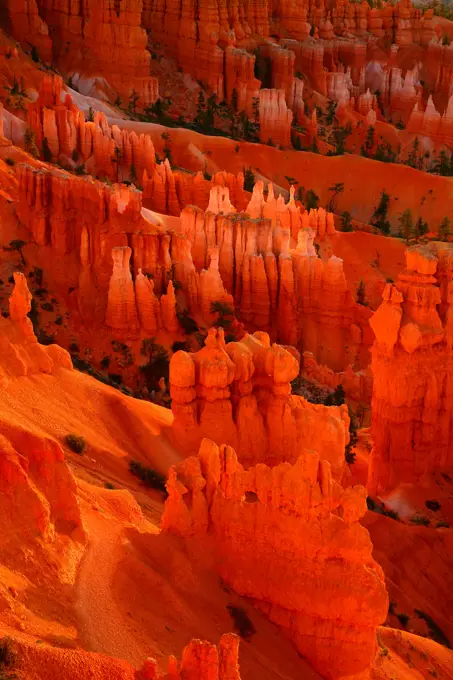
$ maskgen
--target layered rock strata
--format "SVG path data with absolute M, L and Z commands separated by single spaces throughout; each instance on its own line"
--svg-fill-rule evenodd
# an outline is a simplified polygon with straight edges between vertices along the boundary
M 102 323 L 106 316 L 108 292 L 112 275 L 112 248 L 131 248 L 133 255 L 132 275 L 136 280 L 141 271 L 152 278 L 154 293 L 159 296 L 166 292 L 171 275 L 170 236 L 165 229 L 150 221 L 142 214 L 141 193 L 135 189 L 119 186 L 112 190 L 103 183 L 94 181 L 90 178 L 80 178 L 58 170 L 49 171 L 22 165 L 17 168 L 19 183 L 19 198 L 17 210 L 20 221 L 28 227 L 36 243 L 46 255 L 52 269 L 52 274 L 58 285 L 73 287 L 77 292 L 79 310 L 85 320 Z M 124 318 L 122 323 L 127 326 L 129 322 Z

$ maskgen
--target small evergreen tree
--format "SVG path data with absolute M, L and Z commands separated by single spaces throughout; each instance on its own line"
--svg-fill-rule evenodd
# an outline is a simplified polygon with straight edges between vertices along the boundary
M 24 141 L 24 145 L 25 151 L 35 158 L 39 158 L 39 152 L 38 148 L 36 144 L 36 137 L 34 131 L 29 127 L 27 127 L 25 132 Z
M 362 155 L 366 157 L 370 157 L 375 144 L 375 140 L 374 135 L 375 131 L 373 126 L 370 126 L 367 131 L 364 144 L 361 148 Z
M 312 189 L 308 189 L 305 195 L 305 206 L 306 210 L 317 209 L 319 206 L 319 197 Z
M 415 235 L 416 239 L 417 239 L 426 234 L 429 230 L 428 223 L 425 221 L 420 217 L 419 217 L 415 225 Z
M 28 244 L 26 242 L 22 240 L 17 239 L 15 240 L 10 241 L 9 245 L 9 249 L 14 251 L 14 250 L 18 252 L 21 258 L 22 262 L 25 267 L 26 263 L 26 262 L 22 251 L 23 247 Z
M 451 231 L 451 221 L 446 215 L 442 220 L 439 227 L 439 238 L 444 241 L 448 241 L 448 239 L 452 232 Z
M 340 218 L 341 228 L 342 232 L 349 232 L 353 231 L 352 224 L 351 215 L 349 211 L 343 211 Z
M 302 149 L 302 145 L 300 137 L 297 133 L 293 133 L 292 138 L 292 144 L 294 149 L 298 151 L 301 151 Z
M 44 161 L 49 163 L 52 162 L 52 153 L 50 148 L 49 145 L 47 137 L 43 137 L 43 157 Z
M 327 108 L 327 113 L 325 118 L 326 120 L 326 124 L 331 126 L 333 122 L 335 117 L 336 110 L 338 105 L 337 102 L 333 101 L 334 100 L 329 100 Z
M 134 88 L 129 98 L 129 102 L 128 107 L 129 112 L 133 112 L 135 114 L 138 101 L 140 99 L 140 95 L 137 93 L 135 89 Z
M 344 183 L 342 182 L 338 182 L 340 183 L 336 183 L 330 187 L 329 186 L 329 191 L 333 192 L 333 193 L 329 201 L 328 208 L 329 212 L 334 212 L 335 208 L 336 199 L 338 195 L 344 192 Z
M 342 385 L 343 384 L 339 384 L 332 393 L 328 395 L 324 402 L 326 406 L 331 406 L 335 405 L 339 406 L 345 403 L 345 391 Z
M 407 243 L 415 236 L 415 230 L 413 222 L 412 212 L 408 207 L 402 214 L 399 219 L 400 225 L 400 233 Z
M 358 304 L 365 305 L 367 304 L 366 299 L 366 294 L 365 285 L 363 279 L 360 279 L 357 290 L 356 296 L 356 300 Z
M 234 319 L 234 310 L 226 304 L 220 301 L 215 301 L 211 303 L 210 310 L 211 314 L 217 314 L 217 318 L 214 325 L 222 327 L 225 330 L 230 330 Z
M 357 420 L 353 413 L 350 412 L 349 438 L 349 442 L 345 448 L 345 458 L 346 462 L 350 465 L 354 464 L 356 459 L 356 455 L 352 450 L 357 444 L 358 439 L 357 430 Z
M 255 123 L 258 124 L 259 122 L 259 97 L 254 97 L 252 100 L 252 110 L 254 118 Z
M 408 158 L 407 163 L 410 167 L 415 168 L 418 166 L 418 157 L 419 147 L 420 145 L 418 137 L 415 137 L 414 141 L 413 142 L 411 150 L 408 155 Z
M 345 143 L 347 138 L 352 132 L 352 127 L 349 122 L 345 127 L 339 127 L 333 131 L 333 136 L 335 143 L 335 155 L 343 155 L 345 152 Z
M 434 160 L 431 170 L 432 173 L 437 174 L 443 176 L 449 176 L 451 173 L 450 159 L 449 159 L 445 150 L 441 150 L 437 159 Z
M 388 213 L 390 196 L 384 189 L 381 193 L 380 201 L 373 214 L 371 222 L 373 226 L 375 226 L 381 231 L 385 234 L 390 234 L 390 223 L 387 218 Z
M 246 191 L 253 192 L 253 190 L 255 183 L 255 175 L 250 167 L 243 169 L 244 179 L 244 188 Z

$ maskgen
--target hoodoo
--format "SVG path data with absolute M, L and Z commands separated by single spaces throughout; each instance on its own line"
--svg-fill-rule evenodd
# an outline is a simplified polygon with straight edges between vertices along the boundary
M 415 482 L 427 472 L 451 468 L 453 459 L 450 425 L 452 416 L 451 373 L 453 369 L 453 341 L 450 306 L 450 292 L 453 273 L 453 250 L 450 245 L 437 242 L 426 246 L 414 246 L 406 250 L 406 268 L 399 276 L 396 284 L 387 284 L 383 294 L 383 302 L 369 322 L 376 337 L 372 352 L 373 388 L 372 411 L 372 427 L 373 447 L 368 484 L 371 493 L 387 492 L 402 482 Z

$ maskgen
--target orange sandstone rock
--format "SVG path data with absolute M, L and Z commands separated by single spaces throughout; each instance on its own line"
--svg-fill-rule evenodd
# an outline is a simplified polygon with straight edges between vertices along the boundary
M 139 325 L 135 301 L 135 295 L 134 286 L 130 270 L 130 259 L 132 251 L 129 247 L 116 247 L 112 249 L 113 269 L 109 287 L 106 323 L 111 329 L 133 334 L 138 331 Z
M 39 55 L 42 60 L 46 62 L 50 62 L 52 58 L 52 42 L 49 36 L 48 27 L 39 14 L 39 3 L 35 0 L 7 0 L 5 10 L 9 20 L 9 29 L 14 38 L 28 48 L 32 45 L 36 47 Z
M 272 144 L 285 148 L 291 146 L 291 125 L 293 117 L 293 113 L 289 110 L 286 104 L 284 90 L 270 89 L 261 89 L 259 95 L 260 140 L 264 143 L 272 142 Z
M 112 3 L 108 0 L 86 0 L 83 7 L 78 3 L 55 3 L 51 0 L 40 0 L 39 7 L 42 19 L 47 23 L 53 42 L 53 55 L 60 67 L 65 71 L 77 75 L 75 79 L 81 91 L 87 87 L 86 94 L 90 94 L 90 78 L 97 79 L 100 87 L 105 90 L 105 84 L 127 99 L 136 92 L 139 106 L 148 106 L 158 99 L 158 87 L 157 80 L 149 75 L 151 56 L 146 49 L 147 38 L 146 31 L 141 27 L 143 5 L 142 0 L 130 0 L 126 2 Z
M 373 386 L 372 411 L 372 427 L 373 447 L 368 484 L 370 492 L 374 494 L 388 491 L 401 482 L 414 482 L 426 472 L 452 465 L 452 447 L 449 424 L 451 416 L 452 400 L 450 385 L 452 339 L 450 313 L 450 290 L 453 273 L 453 251 L 449 244 L 433 243 L 429 247 L 415 246 L 406 250 L 406 269 L 399 277 L 395 285 L 387 284 L 383 297 L 383 302 L 369 322 L 376 336 L 372 351 Z
M 231 446 L 217 446 L 206 438 L 202 443 L 197 457 L 188 459 L 171 469 L 167 485 L 169 494 L 163 518 L 163 530 L 188 538 L 196 537 L 196 550 L 212 555 L 220 576 L 238 593 L 252 598 L 261 609 L 290 636 L 302 655 L 326 678 L 365 677 L 374 658 L 376 627 L 387 615 L 388 602 L 382 570 L 371 557 L 372 547 L 368 533 L 358 521 L 366 511 L 366 490 L 362 487 L 343 489 L 332 477 L 329 464 L 312 451 L 303 452 L 293 466 L 285 462 L 273 468 L 260 464 L 245 471 Z
M 225 343 L 222 329 L 210 329 L 204 348 L 195 354 L 177 351 L 170 361 L 170 387 L 174 419 L 172 435 L 178 446 L 188 453 L 195 453 L 203 437 L 209 437 L 219 443 L 224 439 L 236 447 L 241 458 L 247 464 L 262 462 L 276 464 L 282 461 L 294 462 L 302 449 L 314 449 L 330 462 L 336 479 L 340 479 L 344 465 L 344 449 L 349 439 L 349 418 L 346 407 L 328 407 L 311 404 L 302 398 L 291 395 L 290 382 L 299 374 L 299 361 L 285 347 L 271 344 L 267 333 L 246 334 L 239 342 Z
M 168 287 L 168 273 L 171 269 L 170 238 L 165 229 L 149 221 L 142 209 L 140 192 L 124 186 L 111 190 L 105 185 L 90 178 L 80 178 L 60 171 L 36 170 L 22 165 L 18 167 L 19 189 L 18 216 L 30 230 L 36 243 L 44 249 L 55 281 L 65 287 L 77 288 L 80 311 L 84 318 L 102 324 L 106 317 L 112 273 L 112 249 L 132 250 L 133 254 L 133 270 L 131 275 L 128 264 L 122 263 L 122 277 L 131 277 L 128 294 L 118 308 L 118 289 L 110 301 L 109 320 L 117 330 L 137 332 L 139 327 L 136 308 L 146 328 L 154 323 L 149 317 L 149 296 L 138 273 L 152 275 L 154 285 L 153 295 L 160 296 Z M 135 300 L 132 276 L 139 281 L 139 300 Z
M 134 131 L 120 130 L 116 125 L 110 126 L 104 114 L 97 111 L 94 117 L 94 122 L 86 121 L 83 113 L 74 104 L 70 95 L 65 91 L 62 79 L 55 75 L 46 75 L 43 80 L 37 100 L 30 105 L 28 111 L 28 121 L 36 136 L 38 147 L 43 150 L 45 143 L 53 158 L 74 166 L 85 165 L 88 170 L 99 177 L 107 177 L 116 182 L 125 179 L 141 180 L 145 172 L 148 176 L 153 174 L 156 166 L 154 146 L 149 135 L 137 135 Z
M 329 260 L 318 258 L 312 240 L 327 241 L 335 232 L 333 215 L 322 209 L 302 212 L 295 202 L 293 189 L 287 204 L 282 197 L 275 198 L 271 184 L 265 199 L 263 183 L 257 181 L 251 199 L 243 214 L 228 212 L 232 208 L 223 206 L 224 213 L 213 214 L 188 205 L 181 213 L 181 233 L 190 241 L 193 264 L 198 271 L 207 268 L 209 248 L 219 247 L 219 272 L 226 291 L 234 297 L 235 304 L 247 329 L 265 331 L 284 344 L 302 344 L 304 350 L 313 352 L 319 362 L 324 363 L 336 371 L 342 371 L 349 363 L 362 362 L 362 346 L 365 341 L 371 344 L 365 332 L 371 311 L 355 303 L 347 286 L 341 259 L 332 256 Z M 211 207 L 217 202 L 212 198 Z
M 0 538 L 2 544 L 2 558 L 7 564 L 12 558 L 16 569 L 18 556 L 25 543 L 31 551 L 37 547 L 39 542 L 49 543 L 54 541 L 59 528 L 64 525 L 68 534 L 82 525 L 76 495 L 76 484 L 66 464 L 61 447 L 52 439 L 38 436 L 15 423 L 1 421 L 0 445 L 2 452 L 0 459 Z M 15 272 L 15 286 L 10 299 L 10 319 L 0 318 L 0 385 L 7 395 L 9 382 L 22 376 L 44 373 L 50 374 L 56 369 L 72 370 L 72 363 L 68 353 L 57 345 L 43 346 L 38 344 L 29 320 L 26 315 L 30 309 L 31 298 L 24 275 Z
M 174 656 L 170 656 L 168 662 L 168 674 L 158 669 L 157 662 L 153 659 L 147 659 L 143 667 L 139 672 L 137 680 L 162 680 L 171 678 L 171 680 L 240 680 L 238 660 L 239 638 L 231 632 L 221 637 L 218 647 L 206 641 L 192 640 L 183 650 L 181 662 L 178 662 Z

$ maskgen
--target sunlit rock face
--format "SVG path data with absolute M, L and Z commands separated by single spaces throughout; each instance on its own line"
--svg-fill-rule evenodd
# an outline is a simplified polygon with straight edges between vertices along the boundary
M 451 427 L 453 400 L 452 318 L 451 314 L 453 265 L 453 252 L 450 244 L 432 243 L 428 246 L 414 246 L 406 250 L 406 267 L 394 285 L 387 284 L 383 296 L 383 302 L 369 322 L 376 336 L 372 352 L 373 387 L 372 414 L 373 449 L 368 484 L 371 493 L 390 491 L 399 483 L 416 481 L 426 472 L 451 466 L 453 458 Z
M 298 649 L 323 676 L 330 679 L 367 676 L 375 653 L 376 626 L 386 617 L 388 601 L 382 570 L 371 557 L 372 545 L 367 531 L 358 521 L 366 511 L 366 492 L 363 487 L 343 488 L 332 478 L 330 465 L 313 451 L 304 451 L 294 464 L 284 463 L 272 468 L 260 464 L 247 470 L 241 465 L 233 448 L 204 439 L 197 457 L 191 457 L 171 469 L 167 486 L 169 494 L 163 518 L 163 530 L 191 540 L 191 549 L 212 555 L 221 578 L 239 593 L 253 599 L 260 608 L 291 637 Z

